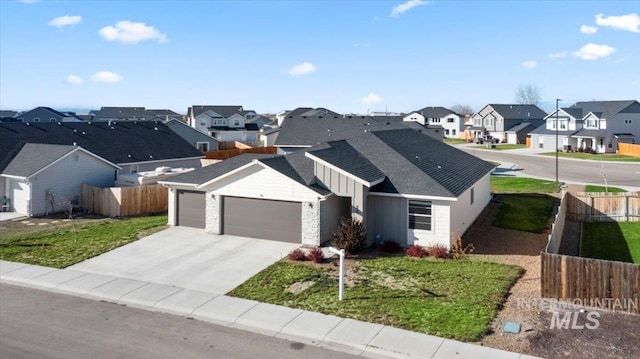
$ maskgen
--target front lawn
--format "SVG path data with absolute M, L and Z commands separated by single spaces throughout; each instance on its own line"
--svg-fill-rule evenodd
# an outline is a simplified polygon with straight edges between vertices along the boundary
M 466 341 L 477 341 L 490 329 L 490 325 L 509 290 L 522 274 L 522 267 L 465 259 L 462 263 L 452 260 L 417 259 L 408 257 L 387 257 L 353 261 L 347 277 L 343 302 L 338 301 L 338 287 L 337 268 L 329 263 L 321 267 L 308 263 L 296 263 L 285 260 L 275 263 L 232 291 L 228 295 L 274 304 L 392 326 L 418 332 Z M 294 295 L 289 289 L 293 284 L 312 284 L 306 289 Z
M 619 188 L 615 187 L 611 187 L 609 186 L 605 188 L 604 186 L 592 185 L 586 185 L 585 188 L 584 192 L 601 193 L 609 192 L 610 193 L 614 193 L 627 192 L 626 190 Z
M 496 197 L 501 203 L 499 211 L 494 220 L 493 225 L 502 228 L 537 233 L 542 233 L 548 229 L 551 223 L 554 207 L 556 205 L 557 199 L 546 195 L 539 194 L 501 195 Z
M 453 145 L 464 144 L 469 143 L 468 141 L 464 139 L 454 138 L 444 138 L 443 141 L 445 143 Z
M 491 146 L 487 147 L 487 145 L 478 146 L 474 146 L 474 148 L 482 148 L 486 149 L 497 150 L 499 151 L 504 150 L 521 149 L 526 148 L 526 144 L 491 144 Z
M 591 160 L 604 161 L 613 161 L 636 162 L 640 162 L 640 157 L 636 157 L 623 155 L 613 154 L 614 153 L 606 154 L 594 154 L 579 152 L 558 152 L 558 157 L 580 159 L 587 159 Z M 546 152 L 541 155 L 550 156 L 555 156 L 555 152 Z
M 554 193 L 559 192 L 560 189 L 559 184 L 551 180 L 544 180 L 522 177 L 515 177 L 491 176 L 491 193 Z
M 167 222 L 167 215 L 158 215 L 156 216 L 137 217 L 124 219 L 112 219 L 90 223 L 73 224 L 63 227 L 28 233 L 7 235 L 0 238 L 0 259 L 9 261 L 20 262 L 58 268 L 64 268 L 136 240 L 143 236 L 156 232 L 164 228 Z
M 581 256 L 585 257 L 602 259 L 635 263 L 640 265 L 640 222 L 585 222 L 583 225 L 583 234 L 581 246 Z

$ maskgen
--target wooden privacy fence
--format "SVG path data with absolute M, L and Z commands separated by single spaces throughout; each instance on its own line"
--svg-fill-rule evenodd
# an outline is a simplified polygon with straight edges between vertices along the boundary
M 620 155 L 625 155 L 629 156 L 640 157 L 640 144 L 639 144 L 618 143 L 618 149 L 617 153 Z
M 567 218 L 573 220 L 591 222 L 614 221 L 622 222 L 627 221 L 640 221 L 640 192 L 632 193 L 596 193 L 578 192 L 576 193 L 568 193 L 567 198 Z
M 94 213 L 109 217 L 122 217 L 162 212 L 167 210 L 168 206 L 168 188 L 157 184 L 132 187 L 116 187 L 102 188 L 93 186 L 86 184 L 82 184 L 82 191 L 81 202 L 82 208 L 90 213 Z
M 260 147 L 256 148 L 238 149 L 222 150 L 205 152 L 206 159 L 210 159 L 223 160 L 233 157 L 237 156 L 244 153 L 272 154 L 275 154 L 278 150 L 274 147 Z
M 551 298 L 576 304 L 610 310 L 622 311 L 639 314 L 638 308 L 640 285 L 640 265 L 629 263 L 568 256 L 542 252 L 541 257 L 541 297 L 546 298 Z

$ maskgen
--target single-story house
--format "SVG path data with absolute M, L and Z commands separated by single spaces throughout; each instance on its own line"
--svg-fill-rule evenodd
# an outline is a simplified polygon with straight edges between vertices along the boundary
M 101 187 L 112 185 L 120 167 L 113 163 L 79 146 L 57 145 L 26 143 L 0 174 L 0 194 L 7 199 L 9 211 L 13 211 L 30 216 L 44 215 L 48 213 L 56 212 L 64 207 L 63 201 L 69 201 L 79 204 L 79 197 L 81 193 L 81 187 L 83 183 Z
M 490 201 L 490 175 L 495 166 L 413 129 L 396 130 L 368 131 L 349 139 L 327 142 L 282 156 L 262 155 L 243 155 L 161 182 L 169 188 L 169 225 L 202 228 L 209 232 L 299 243 L 314 246 L 329 241 L 342 216 L 350 215 L 363 221 L 367 230 L 368 241 L 373 242 L 376 237 L 397 242 L 402 245 L 420 244 L 426 246 L 437 243 L 450 247 L 454 240 L 465 232 Z
M 19 123 L 0 123 L 0 198 L 10 203 L 9 209 L 22 214 L 35 216 L 47 213 L 47 204 L 43 197 L 47 189 L 56 194 L 56 200 L 63 198 L 72 199 L 81 195 L 79 183 L 86 183 L 101 187 L 113 186 L 120 175 L 149 171 L 154 171 L 157 167 L 186 168 L 200 168 L 204 154 L 161 122 L 144 121 L 114 122 L 116 121 L 102 122 Z

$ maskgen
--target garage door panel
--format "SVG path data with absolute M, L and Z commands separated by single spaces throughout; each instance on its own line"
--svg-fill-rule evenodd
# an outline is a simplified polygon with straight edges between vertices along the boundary
M 301 243 L 301 203 L 281 201 L 252 199 L 248 198 L 230 197 L 224 197 L 223 212 L 223 233 L 233 235 L 297 243 Z
M 179 190 L 178 193 L 177 218 L 177 226 L 183 226 L 205 229 L 205 192 L 196 192 Z

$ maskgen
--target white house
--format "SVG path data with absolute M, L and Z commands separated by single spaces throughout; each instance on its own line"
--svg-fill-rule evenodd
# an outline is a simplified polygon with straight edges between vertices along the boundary
M 404 121 L 411 121 L 420 123 L 421 125 L 440 126 L 443 128 L 445 138 L 463 138 L 464 136 L 463 129 L 464 131 L 464 117 L 444 107 L 425 107 L 425 108 L 410 113 L 403 118 Z
M 193 106 L 189 108 L 187 116 L 189 125 L 194 128 L 221 141 L 235 141 L 252 143 L 258 141 L 259 131 L 258 125 L 254 123 L 249 123 L 246 121 L 258 115 L 253 111 L 247 111 L 243 110 L 242 106 Z

